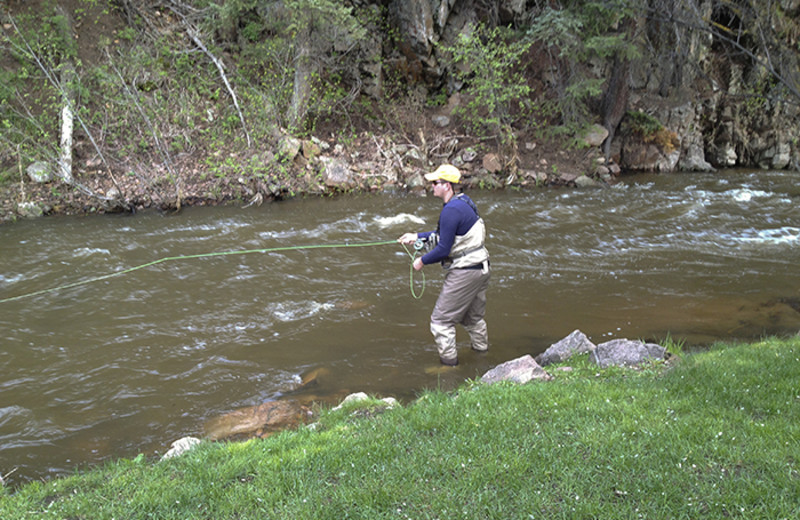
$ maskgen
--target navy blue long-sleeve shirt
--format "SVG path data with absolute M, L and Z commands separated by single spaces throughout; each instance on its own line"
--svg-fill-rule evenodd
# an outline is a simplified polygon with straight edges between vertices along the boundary
M 480 217 L 470 203 L 474 204 L 467 195 L 461 194 L 452 198 L 444 205 L 440 214 L 438 226 L 439 240 L 433 250 L 422 256 L 422 262 L 426 265 L 443 261 L 449 256 L 455 240 L 456 235 L 465 235 Z M 418 238 L 425 240 L 436 231 L 418 233 Z

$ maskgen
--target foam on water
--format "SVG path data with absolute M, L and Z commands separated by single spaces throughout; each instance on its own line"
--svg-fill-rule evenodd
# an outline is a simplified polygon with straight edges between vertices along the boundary
M 800 228 L 787 226 L 773 229 L 749 230 L 739 237 L 735 237 L 735 240 L 742 243 L 751 244 L 780 245 L 790 245 L 795 246 L 800 244 Z
M 401 213 L 396 215 L 385 217 L 377 216 L 373 217 L 373 221 L 378 224 L 379 227 L 383 229 L 394 226 L 412 224 L 424 225 L 425 221 L 421 218 L 408 213 Z

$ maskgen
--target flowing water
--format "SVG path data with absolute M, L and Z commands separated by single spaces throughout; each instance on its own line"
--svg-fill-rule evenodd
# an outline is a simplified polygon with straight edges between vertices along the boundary
M 118 276 L 0 303 L 0 473 L 13 483 L 54 476 L 110 458 L 160 455 L 176 438 L 203 434 L 203 423 L 228 411 L 282 397 L 299 376 L 323 369 L 308 398 L 331 404 L 349 392 L 360 391 L 409 401 L 425 388 L 451 388 L 505 360 L 539 352 L 578 328 L 597 343 L 616 338 L 662 340 L 669 336 L 693 346 L 720 340 L 757 338 L 767 334 L 795 334 L 800 327 L 800 173 L 729 171 L 712 174 L 683 174 L 628 177 L 611 189 L 471 192 L 487 223 L 493 270 L 487 315 L 491 347 L 487 355 L 472 354 L 460 329 L 460 367 L 437 374 L 438 357 L 428 329 L 428 318 L 442 281 L 439 266 L 427 266 L 423 297 L 413 298 L 408 254 L 399 244 L 291 250 L 167 261 Z M 0 300 L 68 285 L 168 257 L 280 247 L 354 244 L 394 239 L 403 232 L 434 229 L 441 202 L 433 197 L 372 195 L 290 201 L 247 208 L 190 208 L 170 217 L 152 213 L 125 216 L 55 217 L 0 226 Z M 414 275 L 413 291 L 422 291 L 422 278 Z

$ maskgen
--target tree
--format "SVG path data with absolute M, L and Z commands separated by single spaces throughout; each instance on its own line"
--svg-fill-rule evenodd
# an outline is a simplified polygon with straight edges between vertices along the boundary
M 604 94 L 603 110 L 604 124 L 614 128 L 619 121 L 619 107 L 626 105 L 627 93 L 627 74 L 630 61 L 640 55 L 635 33 L 636 25 L 631 22 L 631 11 L 619 0 L 607 2 L 589 2 L 576 0 L 563 5 L 548 6 L 533 16 L 528 33 L 531 38 L 541 43 L 549 56 L 554 72 L 553 85 L 556 91 L 556 99 L 553 105 L 563 124 L 568 127 L 580 127 L 586 124 L 590 116 L 589 102 Z M 614 62 L 610 78 L 594 77 L 586 71 L 585 64 L 596 57 L 602 60 L 610 59 Z
M 14 96 L 9 95 L 12 89 L 0 89 L 0 114 L 3 124 L 9 131 L 0 141 L 0 147 L 14 147 L 20 155 L 24 146 L 27 160 L 55 160 L 58 177 L 65 183 L 72 186 L 77 190 L 97 199 L 109 209 L 121 204 L 121 200 L 98 193 L 74 179 L 72 171 L 73 129 L 76 120 L 101 157 L 101 150 L 80 113 L 77 93 L 81 84 L 77 69 L 77 51 L 73 26 L 69 13 L 57 5 L 53 15 L 42 17 L 38 16 L 33 28 L 21 29 L 15 18 L 8 13 L 0 12 L 0 18 L 4 19 L 8 33 L 4 32 L 0 36 L 0 45 L 8 48 L 17 62 L 17 68 L 11 75 L 21 74 L 23 78 L 37 69 L 41 75 L 35 87 L 29 90 L 45 92 L 42 98 L 31 102 L 26 95 L 20 95 L 18 89 Z M 61 120 L 59 146 L 39 145 L 21 128 L 35 128 L 42 138 L 49 139 L 51 131 L 49 118 L 57 111 Z M 109 173 L 118 193 L 122 193 L 113 175 Z
M 480 137 L 494 136 L 502 146 L 514 149 L 516 145 L 512 125 L 530 116 L 523 102 L 533 93 L 520 71 L 520 62 L 532 43 L 529 39 L 510 39 L 502 28 L 496 27 L 491 29 L 479 24 L 469 30 L 460 33 L 454 47 L 442 49 L 451 54 L 457 77 L 465 84 L 468 101 L 459 111 L 468 126 Z
M 312 98 L 318 95 L 317 102 L 321 102 L 327 93 L 322 86 L 326 82 L 335 80 L 337 70 L 353 65 L 354 61 L 346 59 L 353 55 L 366 34 L 364 27 L 354 15 L 352 8 L 333 0 L 231 0 L 222 5 L 210 4 L 209 8 L 217 13 L 209 19 L 213 29 L 226 28 L 222 32 L 228 38 L 237 40 L 223 43 L 247 47 L 261 45 L 265 48 L 274 49 L 282 46 L 281 51 L 264 53 L 259 58 L 265 61 L 258 66 L 263 70 L 291 76 L 291 93 L 284 98 L 281 92 L 272 97 L 279 104 L 284 104 L 284 121 L 290 131 L 302 131 L 306 124 Z M 283 84 L 283 79 L 272 76 L 267 81 Z M 323 92 L 314 92 L 319 87 Z M 279 60 L 289 60 L 283 63 Z

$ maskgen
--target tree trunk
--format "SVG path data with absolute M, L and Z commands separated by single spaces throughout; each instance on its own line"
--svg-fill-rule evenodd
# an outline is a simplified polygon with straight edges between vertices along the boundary
M 58 14 L 62 19 L 60 25 L 62 38 L 65 44 L 66 51 L 62 59 L 60 76 L 59 80 L 63 103 L 61 114 L 60 154 L 58 161 L 58 175 L 62 181 L 68 184 L 74 184 L 72 169 L 72 149 L 73 145 L 74 109 L 76 97 L 75 90 L 75 83 L 77 75 L 74 62 L 75 52 L 75 37 L 70 16 L 64 9 L 58 8 Z
M 302 128 L 307 111 L 309 99 L 311 94 L 311 79 L 313 71 L 313 66 L 311 58 L 310 21 L 304 25 L 297 37 L 298 45 L 298 50 L 295 62 L 295 69 L 293 85 L 293 93 L 291 103 L 287 115 L 287 119 L 290 132 L 300 128 Z
M 603 125 L 608 131 L 608 136 L 603 146 L 603 150 L 606 160 L 610 157 L 611 144 L 617 128 L 627 109 L 629 89 L 628 78 L 630 66 L 630 62 L 626 59 L 615 58 L 612 72 L 608 87 L 604 97 L 603 106 Z
M 629 58 L 621 52 L 617 52 L 614 58 L 611 74 L 606 92 L 603 99 L 602 108 L 603 125 L 608 131 L 608 136 L 603 145 L 603 150 L 606 160 L 610 158 L 611 145 L 618 127 L 627 110 L 630 86 L 629 79 L 631 63 Z M 628 18 L 623 23 L 623 30 L 631 39 L 636 25 L 632 18 Z

